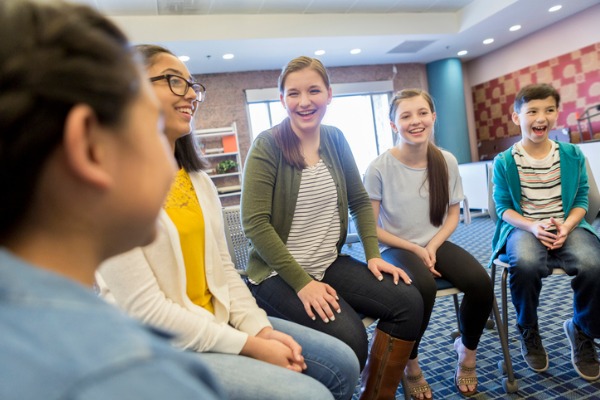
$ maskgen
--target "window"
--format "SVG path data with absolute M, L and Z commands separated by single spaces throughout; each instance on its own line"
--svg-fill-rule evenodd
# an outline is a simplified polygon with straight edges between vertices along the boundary
M 393 90 L 389 89 L 382 93 L 342 94 L 334 97 L 322 122 L 323 124 L 335 126 L 343 132 L 351 148 L 360 173 L 363 175 L 371 161 L 393 145 L 392 133 L 388 117 L 390 95 Z M 249 117 L 253 138 L 261 132 L 282 121 L 287 115 L 279 100 L 269 100 L 254 102 L 249 102 L 252 95 L 247 92 Z M 334 94 L 341 92 L 333 84 Z

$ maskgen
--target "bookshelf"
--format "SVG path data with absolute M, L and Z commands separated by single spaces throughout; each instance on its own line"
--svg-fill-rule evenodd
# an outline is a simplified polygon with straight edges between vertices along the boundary
M 197 147 L 203 157 L 210 163 L 210 167 L 205 171 L 212 179 L 216 187 L 223 206 L 239 205 L 240 200 L 241 188 L 242 167 L 236 123 L 234 122 L 231 126 L 219 128 L 207 129 L 197 129 L 193 132 Z

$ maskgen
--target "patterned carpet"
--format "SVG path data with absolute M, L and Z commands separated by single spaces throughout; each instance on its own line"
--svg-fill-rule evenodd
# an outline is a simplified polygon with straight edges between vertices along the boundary
M 479 380 L 478 394 L 471 399 L 600 399 L 600 381 L 590 383 L 580 378 L 574 370 L 570 361 L 570 346 L 564 334 L 562 325 L 564 320 L 572 316 L 572 292 L 570 286 L 570 278 L 564 275 L 546 277 L 542 291 L 539 310 L 541 335 L 550 360 L 550 367 L 546 372 L 536 373 L 528 369 L 520 354 L 519 343 L 515 330 L 514 310 L 509 300 L 509 346 L 518 386 L 518 393 L 506 394 L 502 385 L 502 377 L 497 364 L 503 359 L 496 329 L 485 331 L 479 344 L 477 369 Z M 453 382 L 454 371 L 456 364 L 456 355 L 452 346 L 451 332 L 457 328 L 452 299 L 450 295 L 437 300 L 429 327 L 422 341 L 419 356 L 424 374 L 433 389 L 435 399 L 461 399 Z M 485 267 L 489 261 L 493 231 L 493 222 L 486 216 L 473 219 L 470 225 L 460 224 L 450 240 L 470 251 Z M 360 242 L 345 246 L 344 251 L 359 259 L 365 259 Z M 500 302 L 500 270 L 496 278 L 495 288 L 497 301 Z M 403 390 L 399 387 L 395 399 L 404 399 Z M 596 230 L 600 233 L 600 218 L 593 223 Z M 370 335 L 374 328 L 373 324 L 368 330 Z M 353 399 L 358 399 L 358 388 Z

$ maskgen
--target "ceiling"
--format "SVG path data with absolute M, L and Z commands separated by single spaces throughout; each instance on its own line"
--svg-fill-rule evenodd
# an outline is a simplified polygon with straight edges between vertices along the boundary
M 486 54 L 578 12 L 599 4 L 598 0 L 290 0 L 74 0 L 92 6 L 108 15 L 125 30 L 134 43 L 154 43 L 166 46 L 176 54 L 191 57 L 186 63 L 192 73 L 199 74 L 274 69 L 279 69 L 289 60 L 300 55 L 314 56 L 315 50 L 325 50 L 325 54 L 318 56 L 327 67 L 376 64 L 425 63 L 456 56 L 458 51 L 467 50 L 469 54 L 460 57 L 466 61 Z M 547 9 L 557 4 L 563 4 L 559 11 L 551 13 Z M 511 33 L 509 27 L 518 24 L 523 28 Z M 227 53 L 235 54 L 233 59 L 225 60 L 221 57 Z M 483 45 L 482 40 L 493 37 L 494 43 Z M 360 54 L 350 54 L 350 49 L 361 48 Z

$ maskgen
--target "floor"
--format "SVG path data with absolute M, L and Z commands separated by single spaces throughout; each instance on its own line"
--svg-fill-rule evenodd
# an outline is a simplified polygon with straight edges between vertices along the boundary
M 539 314 L 544 316 L 540 323 L 541 335 L 550 360 L 550 367 L 545 373 L 536 373 L 528 369 L 521 356 L 517 337 L 514 328 L 514 311 L 509 301 L 509 347 L 519 390 L 514 394 L 506 394 L 502 385 L 502 377 L 498 368 L 498 363 L 502 358 L 496 329 L 484 331 L 478 351 L 478 360 L 479 392 L 471 399 L 600 399 L 600 380 L 590 383 L 580 378 L 574 370 L 570 361 L 570 348 L 562 327 L 563 321 L 572 315 L 570 278 L 564 275 L 547 277 L 542 290 Z M 462 399 L 453 385 L 453 376 L 456 363 L 456 356 L 452 346 L 451 332 L 457 328 L 452 298 L 446 297 L 437 300 L 431 322 L 421 344 L 420 353 L 421 366 L 428 381 L 433 388 L 435 399 Z M 469 225 L 460 224 L 451 240 L 471 252 L 485 267 L 488 263 L 491 251 L 490 245 L 493 233 L 493 222 L 486 216 L 474 218 Z M 345 246 L 344 251 L 360 259 L 365 259 L 360 242 Z M 500 302 L 500 277 L 497 275 L 495 285 L 497 298 Z M 404 399 L 402 388 L 398 388 L 396 399 Z M 594 226 L 600 233 L 600 219 L 596 219 Z M 368 328 L 369 334 L 375 329 L 373 325 Z M 353 399 L 358 399 L 358 388 Z

